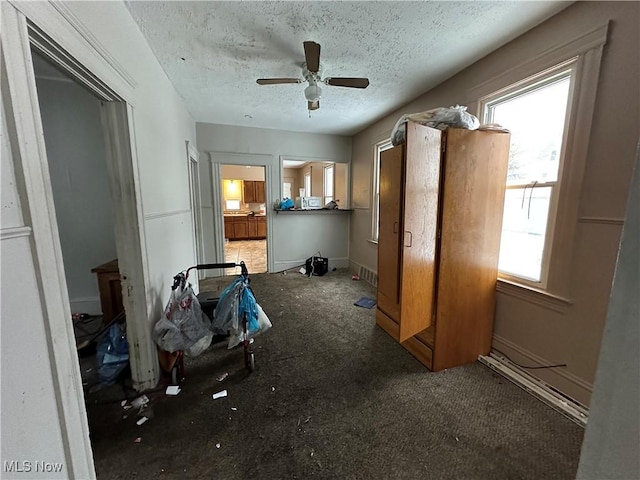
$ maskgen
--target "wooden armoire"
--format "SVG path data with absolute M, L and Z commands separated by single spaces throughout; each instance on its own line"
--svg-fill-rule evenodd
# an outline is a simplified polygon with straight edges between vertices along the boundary
M 445 132 L 408 121 L 405 142 L 381 153 L 380 164 L 380 192 L 377 302 L 376 323 L 431 370 L 436 371 L 473 362 L 490 351 L 494 317 L 497 270 L 510 139 L 509 133 L 448 128 Z

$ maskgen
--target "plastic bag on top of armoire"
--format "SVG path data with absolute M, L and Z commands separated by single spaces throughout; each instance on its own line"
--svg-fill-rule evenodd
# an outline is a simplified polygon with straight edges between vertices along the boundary
M 405 141 L 406 133 L 406 121 L 412 121 L 424 125 L 442 130 L 451 127 L 463 128 L 470 130 L 476 130 L 480 125 L 478 118 L 466 111 L 468 107 L 456 105 L 448 108 L 444 107 L 440 107 L 422 112 L 402 115 L 394 126 L 391 136 L 392 145 L 399 145 Z

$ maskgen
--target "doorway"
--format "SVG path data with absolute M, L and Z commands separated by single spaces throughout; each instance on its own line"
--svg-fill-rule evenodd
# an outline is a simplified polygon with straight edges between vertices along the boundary
M 268 271 L 267 264 L 267 231 L 266 208 L 265 167 L 261 166 L 222 164 L 220 169 L 221 179 L 221 197 L 224 232 L 224 258 L 227 263 L 238 263 L 242 261 L 246 264 L 249 273 L 264 273 Z M 230 275 L 236 273 L 236 269 L 226 269 L 225 274 Z
M 32 57 L 40 115 L 43 129 L 50 177 L 68 296 L 72 316 L 67 320 L 72 323 L 80 360 L 80 370 L 85 391 L 100 385 L 95 355 L 80 355 L 85 352 L 95 353 L 95 343 L 104 326 L 110 324 L 124 309 L 118 270 L 115 232 L 114 209 L 110 191 L 104 128 L 101 119 L 101 100 L 73 78 L 32 49 Z M 123 363 L 119 371 L 127 366 Z

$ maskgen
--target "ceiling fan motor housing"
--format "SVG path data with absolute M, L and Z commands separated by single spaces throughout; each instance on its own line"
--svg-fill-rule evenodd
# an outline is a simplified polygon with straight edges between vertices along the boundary
M 322 67 L 319 67 L 318 71 L 316 72 L 312 72 L 308 70 L 306 63 L 304 63 L 302 67 L 303 73 L 303 78 L 310 83 L 317 83 L 322 81 Z

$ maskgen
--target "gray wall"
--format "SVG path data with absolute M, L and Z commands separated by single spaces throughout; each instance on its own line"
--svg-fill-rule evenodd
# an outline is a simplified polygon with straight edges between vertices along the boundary
M 36 58 L 36 80 L 53 192 L 67 284 L 72 312 L 101 313 L 97 280 L 91 269 L 117 257 L 115 244 L 113 215 L 108 182 L 103 129 L 101 123 L 99 100 L 82 87 L 60 74 L 56 77 Z
M 572 262 L 562 274 L 567 280 L 563 287 L 572 303 L 556 311 L 526 299 L 504 293 L 498 293 L 494 339 L 500 339 L 500 348 L 519 362 L 568 363 L 568 369 L 535 370 L 537 376 L 587 405 L 590 399 L 620 236 L 630 178 L 640 126 L 640 111 L 638 95 L 639 60 L 638 53 L 639 38 L 638 31 L 639 6 L 637 2 L 577 2 L 552 18 L 499 49 L 427 93 L 356 135 L 353 140 L 352 179 L 353 204 L 356 208 L 351 223 L 351 259 L 355 266 L 362 265 L 375 272 L 377 265 L 377 247 L 368 241 L 371 235 L 371 199 L 373 144 L 388 137 L 397 118 L 404 113 L 418 112 L 437 107 L 476 102 L 469 92 L 490 79 L 529 59 L 533 59 L 542 54 L 612 20 L 601 66 L 592 128 L 590 133 L 586 168 L 582 185 L 578 217 L 570 219 L 577 224 L 574 238 L 566 240 L 572 243 Z
M 299 265 L 319 250 L 337 267 L 347 267 L 349 251 L 349 213 L 327 214 L 275 214 L 272 203 L 281 196 L 280 156 L 303 157 L 310 161 L 317 159 L 348 163 L 351 157 L 351 137 L 290 132 L 264 129 L 197 123 L 196 128 L 198 149 L 200 153 L 200 170 L 205 258 L 206 262 L 223 261 L 215 258 L 215 241 L 219 236 L 213 227 L 214 203 L 220 199 L 214 199 L 212 193 L 212 174 L 209 152 L 224 152 L 234 154 L 260 154 L 269 156 L 273 172 L 273 178 L 270 186 L 271 197 L 267 198 L 268 238 L 272 258 L 267 259 L 272 271 L 280 271 Z M 324 235 L 316 235 L 321 230 Z

